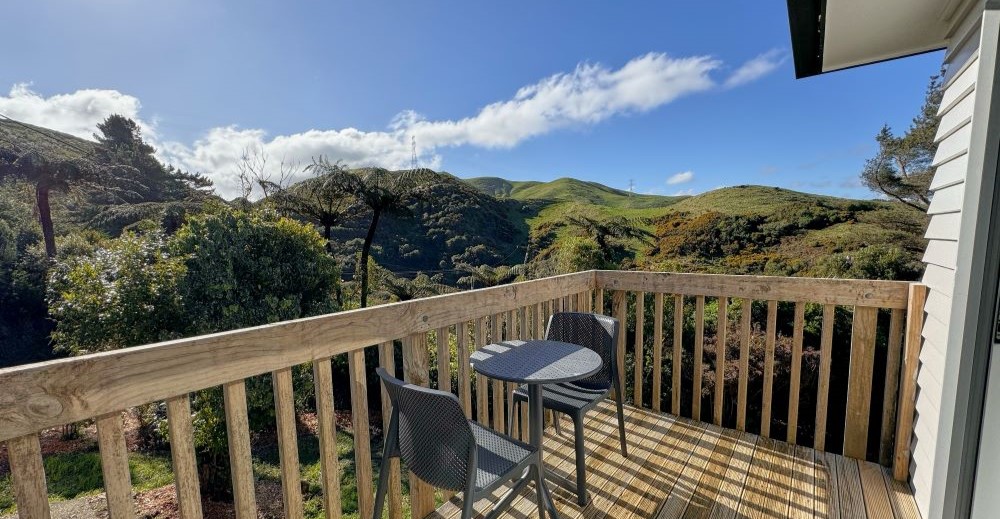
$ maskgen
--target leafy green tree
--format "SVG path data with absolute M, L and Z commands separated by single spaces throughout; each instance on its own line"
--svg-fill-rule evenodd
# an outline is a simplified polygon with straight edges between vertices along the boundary
M 57 253 L 54 227 L 50 199 L 51 192 L 66 192 L 73 186 L 96 182 L 100 172 L 94 163 L 83 158 L 71 159 L 59 157 L 48 157 L 37 150 L 21 150 L 0 146 L 0 180 L 9 179 L 17 179 L 29 182 L 35 189 L 35 202 L 39 223 L 41 227 L 46 254 L 50 258 L 55 257 Z
M 113 114 L 97 125 L 99 132 L 93 135 L 98 144 L 95 150 L 95 160 L 112 168 L 114 172 L 100 188 L 89 190 L 90 203 L 85 216 L 90 224 L 114 235 L 144 219 L 170 220 L 177 217 L 176 213 L 194 209 L 196 205 L 204 201 L 212 184 L 208 178 L 198 174 L 186 173 L 161 163 L 155 156 L 155 148 L 144 141 L 139 125 L 134 121 L 121 115 Z M 168 223 L 167 227 L 178 227 Z
M 929 187 L 933 177 L 932 161 L 937 148 L 935 137 L 940 120 L 938 113 L 943 94 L 943 76 L 939 74 L 931 78 L 920 113 L 902 136 L 896 136 L 888 125 L 883 126 L 876 138 L 878 149 L 877 155 L 867 161 L 861 175 L 863 184 L 873 190 L 914 209 L 925 212 L 930 204 Z
M 525 270 L 525 265 L 503 266 L 496 266 L 484 265 L 474 266 L 462 263 L 456 265 L 456 269 L 467 274 L 458 280 L 459 285 L 469 284 L 470 288 L 483 287 L 492 287 L 501 285 L 512 281 L 522 274 Z
M 332 294 L 339 277 L 335 263 L 325 252 L 323 240 L 312 227 L 265 211 L 248 212 L 223 210 L 217 213 L 193 217 L 170 240 L 170 255 L 184 258 L 186 273 L 179 288 L 191 334 L 208 333 L 259 325 L 295 318 L 332 312 L 337 308 Z
M 325 252 L 323 240 L 311 226 L 264 211 L 245 212 L 224 208 L 192 218 L 174 235 L 126 233 L 90 255 L 62 260 L 53 271 L 49 296 L 57 326 L 53 338 L 60 349 L 73 354 L 132 346 L 161 340 L 259 325 L 336 311 L 333 293 L 339 278 L 333 259 Z M 196 393 L 194 400 L 196 437 L 203 488 L 208 496 L 224 496 L 230 491 L 226 436 L 221 391 L 216 388 Z M 252 430 L 257 431 L 274 428 L 273 394 L 269 375 L 246 379 Z M 312 399 L 311 384 L 304 381 L 310 370 L 299 366 L 293 372 L 296 378 L 296 403 L 301 407 Z
M 49 286 L 50 314 L 58 324 L 51 336 L 59 351 L 75 355 L 116 349 L 178 337 L 185 333 L 183 307 L 178 287 L 185 274 L 184 257 L 168 256 L 166 243 L 161 233 L 142 235 L 126 233 L 92 255 L 71 257 L 58 263 L 51 273 Z
M 359 190 L 359 179 L 340 164 L 321 158 L 308 167 L 306 171 L 315 172 L 316 176 L 293 185 L 277 194 L 278 205 L 285 210 L 322 227 L 328 250 L 330 246 L 332 229 L 342 223 L 346 216 L 350 215 L 350 209 L 355 200 L 354 196 Z
M 405 301 L 442 294 L 452 289 L 443 283 L 443 277 L 440 273 L 432 276 L 420 272 L 412 279 L 401 276 L 397 276 L 385 269 L 380 269 L 378 280 L 379 290 L 377 294 L 388 300 Z
M 359 265 L 367 265 L 381 217 L 388 214 L 401 214 L 407 212 L 407 200 L 417 194 L 418 185 L 414 178 L 416 171 L 401 171 L 391 172 L 382 168 L 372 167 L 353 171 L 359 181 L 356 185 L 356 197 L 364 207 L 368 209 L 371 215 L 367 231 L 362 246 Z M 360 268 L 360 307 L 365 308 L 368 302 L 370 276 L 368 268 Z
M 645 243 L 651 240 L 655 235 L 642 228 L 640 222 L 620 216 L 616 216 L 605 219 L 597 219 L 586 216 L 570 216 L 567 220 L 567 224 L 571 227 L 576 228 L 581 235 L 591 238 L 597 245 L 606 266 L 615 266 L 628 254 L 629 242 L 637 240 Z

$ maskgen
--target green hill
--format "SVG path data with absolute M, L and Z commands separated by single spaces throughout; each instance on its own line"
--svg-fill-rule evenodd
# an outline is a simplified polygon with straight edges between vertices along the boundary
M 16 153 L 22 153 L 28 151 L 35 151 L 50 160 L 75 160 L 86 156 L 94 152 L 95 143 L 71 135 L 46 128 L 0 118 L 0 149 L 10 150 Z
M 596 182 L 584 181 L 572 178 L 561 178 L 548 182 L 522 181 L 511 181 L 495 177 L 479 177 L 464 180 L 481 191 L 492 196 L 507 197 L 522 201 L 535 201 L 546 203 L 572 202 L 622 208 L 649 208 L 666 207 L 686 198 L 667 196 L 631 193 L 627 191 L 612 188 Z

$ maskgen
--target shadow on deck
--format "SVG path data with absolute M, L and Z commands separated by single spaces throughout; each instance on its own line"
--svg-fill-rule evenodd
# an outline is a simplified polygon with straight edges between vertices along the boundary
M 780 518 L 791 517 L 920 519 L 909 485 L 895 481 L 888 468 L 717 426 L 642 409 L 625 408 L 630 458 L 623 458 L 618 449 L 613 406 L 605 403 L 587 417 L 589 505 L 581 508 L 572 494 L 553 485 L 558 510 L 563 518 L 660 518 L 703 517 L 724 518 L 747 517 Z M 575 478 L 571 422 L 565 421 L 560 436 L 552 428 L 546 429 L 545 452 L 546 466 L 561 476 Z M 504 517 L 537 518 L 533 486 L 527 486 Z M 460 517 L 461 493 L 429 517 L 453 519 Z M 484 514 L 505 489 L 475 505 L 478 514 Z

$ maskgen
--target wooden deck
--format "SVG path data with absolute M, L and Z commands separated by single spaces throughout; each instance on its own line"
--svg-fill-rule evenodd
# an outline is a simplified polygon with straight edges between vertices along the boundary
M 552 485 L 559 511 L 564 518 L 743 518 L 782 518 L 786 517 L 920 519 L 908 485 L 894 481 L 888 468 L 708 424 L 634 408 L 625 408 L 630 458 L 624 459 L 619 452 L 612 406 L 605 404 L 589 417 L 587 426 L 589 505 L 581 509 L 572 494 Z M 545 451 L 547 467 L 564 477 L 575 478 L 571 423 L 565 420 L 561 437 L 551 428 L 546 431 Z M 529 485 L 504 517 L 537 518 L 533 486 Z M 461 494 L 438 509 L 431 517 L 452 519 L 460 517 Z M 490 501 L 483 500 L 475 506 L 480 515 L 490 509 Z

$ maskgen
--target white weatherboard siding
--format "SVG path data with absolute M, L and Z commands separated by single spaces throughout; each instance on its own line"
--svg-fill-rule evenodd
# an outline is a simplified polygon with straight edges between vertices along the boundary
M 920 361 L 911 466 L 911 481 L 919 510 L 925 519 L 951 517 L 953 509 L 944 489 L 953 487 L 954 460 L 949 460 L 955 436 L 963 433 L 955 429 L 956 418 L 964 411 L 956 408 L 961 384 L 959 378 L 964 336 L 967 301 L 976 281 L 967 252 L 980 238 L 970 239 L 982 225 L 977 219 L 984 174 L 985 139 L 990 118 L 989 107 L 993 95 L 993 72 L 997 43 L 983 38 L 993 38 L 996 33 L 990 26 L 998 18 L 985 15 L 980 3 L 953 30 L 945 60 L 947 78 L 940 112 L 941 122 L 936 138 L 938 149 L 934 158 L 935 176 L 930 187 L 932 199 L 928 212 L 930 220 L 925 236 L 930 241 L 923 257 L 926 268 L 923 281 L 929 288 Z
M 929 241 L 923 260 L 927 266 L 923 281 L 929 288 L 919 374 L 911 472 L 916 501 L 924 519 L 937 516 L 931 513 L 931 494 L 937 449 L 945 358 L 948 344 L 948 332 L 954 287 L 958 242 L 966 180 L 979 63 L 978 52 L 969 53 L 950 48 L 945 62 L 950 72 L 940 110 L 941 122 L 937 135 L 938 149 L 934 159 L 935 177 L 931 185 L 932 202 L 928 211 L 931 219 L 925 236 Z M 971 45 L 963 36 L 956 37 L 956 45 Z M 965 59 L 962 63 L 946 61 L 957 57 Z M 981 13 L 976 11 L 973 16 L 978 18 Z

